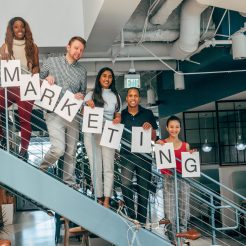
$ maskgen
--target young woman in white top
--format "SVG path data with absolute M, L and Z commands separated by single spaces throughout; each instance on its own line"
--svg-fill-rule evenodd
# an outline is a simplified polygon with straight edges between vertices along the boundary
M 115 150 L 110 148 L 106 147 L 100 145 L 101 134 L 84 133 L 84 142 L 89 160 L 91 172 L 92 179 L 93 181 L 95 177 L 95 181 L 96 187 L 94 187 L 95 194 L 98 199 L 98 202 L 102 204 L 108 208 L 110 205 L 110 198 L 112 194 L 113 185 L 114 179 L 114 162 Z M 94 89 L 88 93 L 85 98 L 86 105 L 92 108 L 97 107 L 104 107 L 104 120 L 112 120 L 114 124 L 119 124 L 121 121 L 121 113 L 122 105 L 120 97 L 115 87 L 115 78 L 114 73 L 112 69 L 107 67 L 103 67 L 99 72 L 96 79 Z M 95 160 L 94 166 L 93 164 L 93 155 Z M 94 146 L 92 147 L 93 142 Z

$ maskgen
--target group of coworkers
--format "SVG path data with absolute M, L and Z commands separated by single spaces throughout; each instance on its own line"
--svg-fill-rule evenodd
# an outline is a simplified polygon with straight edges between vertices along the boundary
M 175 116 L 171 116 L 167 121 L 165 128 L 168 133 L 168 138 L 156 140 L 157 123 L 152 111 L 140 106 L 140 92 L 138 88 L 129 88 L 126 97 L 127 108 L 123 109 L 121 99 L 116 89 L 114 72 L 110 67 L 104 67 L 98 72 L 93 90 L 87 92 L 87 71 L 79 61 L 82 56 L 87 43 L 82 37 L 76 36 L 71 38 L 66 47 L 66 54 L 56 57 L 49 57 L 40 68 L 38 47 L 34 42 L 29 24 L 22 17 L 13 17 L 8 24 L 4 43 L 0 49 L 0 59 L 7 60 L 11 59 L 20 60 L 22 69 L 34 74 L 38 72 L 41 79 L 45 79 L 51 85 L 55 84 L 62 87 L 61 98 L 67 90 L 73 93 L 75 98 L 79 100 L 84 100 L 84 104 L 92 108 L 99 107 L 104 107 L 104 120 L 110 120 L 115 124 L 122 123 L 130 132 L 133 126 L 142 127 L 147 130 L 152 129 L 152 140 L 159 144 L 173 143 L 177 159 L 181 160 L 181 152 L 190 151 L 189 144 L 180 140 L 179 135 L 181 128 L 181 120 Z M 151 181 L 151 162 L 140 154 L 131 153 L 130 147 L 124 146 L 120 149 L 121 179 L 122 192 L 128 216 L 142 224 L 146 223 L 149 192 L 149 185 Z M 73 121 L 69 122 L 54 113 L 47 111 L 45 117 L 51 146 L 40 163 L 40 169 L 46 170 L 63 156 L 64 160 L 63 175 L 63 181 L 72 186 L 76 184 L 74 175 L 75 163 L 75 158 L 79 133 L 79 118 L 75 117 Z M 94 191 L 99 203 L 108 209 L 110 206 L 110 198 L 112 194 L 114 179 L 114 168 L 115 150 L 104 146 L 100 145 L 101 134 L 84 133 L 84 143 L 89 160 L 92 178 L 95 184 Z M 19 157 L 24 160 L 28 160 L 28 150 L 31 134 L 31 116 L 34 101 L 20 101 L 20 87 L 7 87 L 8 107 L 15 102 L 18 106 L 18 112 L 20 121 L 21 141 Z M 164 175 L 164 210 L 165 218 L 169 223 L 168 235 L 169 239 L 175 242 L 176 227 L 174 178 L 170 170 L 160 170 Z M 189 202 L 190 186 L 181 178 L 178 182 L 179 191 L 179 212 L 181 231 L 186 231 L 189 218 Z M 138 196 L 137 207 L 135 212 L 134 193 L 132 187 L 132 180 L 135 172 L 138 186 L 137 192 Z M 6 110 L 4 88 L 0 88 L 0 115 Z M 2 148 L 7 144 L 1 122 L 0 127 L 0 139 Z M 131 142 L 131 134 L 124 130 L 123 139 Z M 182 174 L 181 162 L 177 160 L 177 171 Z

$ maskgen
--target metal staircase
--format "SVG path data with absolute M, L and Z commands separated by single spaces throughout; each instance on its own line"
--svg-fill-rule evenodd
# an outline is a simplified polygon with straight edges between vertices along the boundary
M 128 239 L 131 238 L 135 240 L 130 245 L 170 245 L 170 243 L 156 234 L 144 229 L 134 230 L 134 224 L 128 221 L 114 212 L 101 206 L 91 199 L 82 194 L 78 191 L 73 189 L 41 171 L 35 167 L 24 162 L 2 150 L 0 150 L 1 161 L 0 164 L 0 182 L 34 200 L 43 206 L 47 207 L 64 216 L 77 224 L 82 226 L 91 232 L 116 245 L 129 245 Z
M 39 170 L 35 164 L 30 161 L 27 163 L 10 154 L 11 150 L 9 145 L 9 141 L 13 147 L 18 150 L 18 141 L 16 141 L 17 131 L 14 127 L 9 127 L 7 119 L 6 123 L 3 127 L 6 133 L 7 144 L 7 148 L 10 152 L 0 149 L 0 183 L 5 185 L 30 199 L 36 203 L 38 207 L 46 207 L 65 217 L 71 221 L 85 228 L 89 231 L 116 245 L 128 246 L 171 245 L 165 234 L 169 229 L 165 226 L 159 226 L 159 222 L 163 217 L 163 197 L 165 200 L 165 194 L 163 194 L 163 181 L 165 177 L 157 172 L 155 166 L 155 161 L 147 155 L 143 154 L 144 157 L 149 159 L 153 166 L 151 174 L 153 179 L 150 183 L 151 188 L 149 202 L 149 213 L 147 217 L 147 223 L 141 226 L 134 224 L 123 214 L 119 214 L 110 209 L 107 209 L 97 203 L 93 196 L 89 197 L 84 190 L 78 190 L 68 186 L 57 176 Z M 217 242 L 226 245 L 246 245 L 246 238 L 241 229 L 245 230 L 246 227 L 245 222 L 246 212 L 245 208 L 210 189 L 195 178 L 184 179 L 191 187 L 190 205 L 191 215 L 189 222 L 191 226 L 201 231 L 202 237 L 197 245 L 211 245 L 215 246 Z M 221 188 L 222 187 L 241 199 L 246 201 L 246 198 L 233 191 L 217 181 L 202 173 L 204 179 L 217 185 Z M 46 124 L 42 118 L 35 116 L 39 123 L 32 122 L 32 126 L 38 131 L 42 132 L 41 136 L 33 131 L 31 136 L 41 138 L 44 134 L 46 129 L 40 128 L 39 122 Z M 76 168 L 75 172 L 79 173 L 80 178 L 79 182 L 84 187 L 86 178 L 91 176 L 82 169 Z M 114 192 L 117 196 L 118 188 L 122 185 L 120 181 L 121 173 L 121 167 L 118 162 L 119 170 L 115 170 L 115 183 L 118 183 L 118 187 L 114 188 Z M 35 157 L 38 162 L 43 158 L 43 148 L 37 145 L 34 153 L 29 152 Z M 226 217 L 232 222 L 233 226 L 228 226 L 223 224 L 222 217 Z M 229 217 L 223 211 L 227 209 L 235 215 Z M 174 171 L 174 179 L 179 180 L 183 178 L 178 176 Z M 122 148 L 128 144 L 122 138 Z M 182 245 L 181 240 L 177 240 L 178 246 Z M 176 204 L 182 199 L 177 196 Z M 80 155 L 82 167 L 85 164 Z M 179 214 L 177 210 L 176 217 L 179 220 Z M 135 205 L 138 205 L 136 199 L 134 198 Z M 138 189 L 147 189 L 139 186 Z M 62 168 L 58 168 L 62 173 Z M 205 210 L 201 205 L 205 205 Z M 5 114 L 8 115 L 8 109 Z M 244 223 L 240 222 L 244 219 Z M 229 238 L 230 242 L 226 242 Z

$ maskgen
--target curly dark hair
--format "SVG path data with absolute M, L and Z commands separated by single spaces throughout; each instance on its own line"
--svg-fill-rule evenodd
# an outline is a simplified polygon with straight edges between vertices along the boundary
M 29 62 L 34 63 L 34 60 L 35 46 L 31 30 L 29 24 L 21 17 L 15 17 L 11 19 L 8 24 L 6 33 L 5 42 L 7 46 L 9 55 L 12 56 L 13 56 L 13 43 L 14 35 L 13 26 L 16 21 L 20 21 L 24 24 L 25 32 L 25 50 L 27 61 L 27 67 Z

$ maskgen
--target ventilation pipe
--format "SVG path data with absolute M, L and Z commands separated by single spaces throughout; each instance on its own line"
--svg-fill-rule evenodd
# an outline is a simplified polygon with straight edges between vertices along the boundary
M 188 0 L 186 1 L 185 1 L 182 7 L 181 13 L 180 24 L 180 35 L 179 39 L 175 42 L 171 49 L 170 54 L 170 56 L 176 59 L 180 60 L 184 60 L 187 56 L 195 51 L 198 47 L 199 42 L 200 38 L 200 23 L 201 13 L 209 6 L 200 4 L 195 0 Z
M 136 45 L 125 45 L 125 47 L 119 51 L 119 46 L 113 46 L 111 50 L 111 56 L 114 57 L 128 57 L 129 60 L 129 57 L 149 57 L 150 55 L 149 53 L 140 46 Z M 169 55 L 169 51 L 171 47 L 171 44 L 165 44 L 158 42 L 159 43 L 154 43 L 148 42 L 143 45 L 154 53 L 154 54 L 158 54 L 159 57 L 167 57 L 167 59 L 170 59 Z
M 242 17 L 246 17 L 246 13 L 240 12 L 239 12 Z
M 150 23 L 156 25 L 164 25 L 167 21 L 168 18 L 171 14 L 180 4 L 183 0 L 167 0 L 167 1 L 163 3 L 163 4 L 158 10 L 154 16 L 150 19 Z

